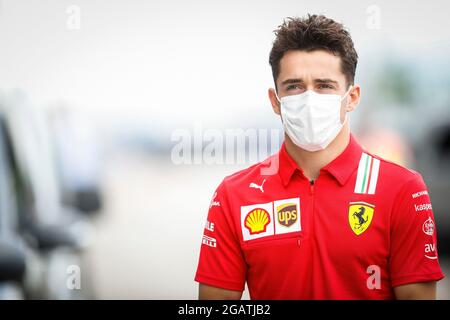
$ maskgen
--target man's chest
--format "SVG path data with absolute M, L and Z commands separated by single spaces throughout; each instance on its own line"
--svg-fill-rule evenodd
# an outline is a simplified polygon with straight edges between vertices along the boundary
M 290 184 L 288 188 L 279 187 L 271 189 L 268 183 L 264 192 L 252 190 L 246 194 L 236 198 L 232 203 L 235 226 L 239 233 L 241 245 L 245 252 L 251 253 L 254 248 L 265 250 L 275 256 L 290 254 L 291 249 L 287 250 L 283 247 L 283 241 L 288 246 L 295 244 L 295 251 L 307 251 L 311 254 L 323 256 L 332 263 L 336 261 L 355 260 L 372 261 L 386 260 L 389 254 L 390 212 L 390 203 L 379 194 L 375 195 L 354 193 L 354 188 L 340 186 L 333 182 L 319 179 L 313 185 L 306 181 L 297 181 Z M 304 253 L 298 256 L 304 257 Z

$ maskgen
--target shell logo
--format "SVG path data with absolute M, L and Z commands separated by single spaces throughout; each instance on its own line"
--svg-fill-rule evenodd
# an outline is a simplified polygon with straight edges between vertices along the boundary
M 245 226 L 249 231 L 251 235 L 265 232 L 267 226 L 270 222 L 270 216 L 268 212 L 264 209 L 260 208 L 256 208 L 248 213 L 245 218 L 244 223 Z

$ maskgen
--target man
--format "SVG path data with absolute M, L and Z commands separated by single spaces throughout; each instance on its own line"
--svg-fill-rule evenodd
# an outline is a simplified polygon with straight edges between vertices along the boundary
M 420 174 L 375 156 L 362 149 L 350 132 L 348 114 L 356 108 L 360 99 L 360 86 L 354 83 L 357 56 L 351 37 L 341 24 L 322 16 L 311 15 L 305 18 L 288 19 L 278 28 L 270 57 L 275 89 L 269 89 L 269 96 L 274 112 L 281 117 L 285 133 L 285 141 L 279 153 L 262 162 L 225 178 L 216 191 L 212 200 L 203 238 L 198 268 L 195 279 L 199 284 L 199 299 L 240 299 L 246 281 L 251 299 L 436 299 L 436 282 L 444 277 L 438 262 L 434 218 L 426 186 Z

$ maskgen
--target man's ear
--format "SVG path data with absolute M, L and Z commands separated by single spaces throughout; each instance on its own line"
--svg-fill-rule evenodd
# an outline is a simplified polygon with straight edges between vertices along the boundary
M 268 90 L 268 94 L 272 107 L 273 111 L 277 114 L 280 115 L 280 103 L 277 98 L 276 96 L 275 89 L 271 88 Z
M 354 84 L 350 91 L 348 95 L 348 104 L 347 102 L 346 112 L 350 112 L 354 110 L 358 105 L 360 100 L 361 89 L 359 85 L 358 84 Z

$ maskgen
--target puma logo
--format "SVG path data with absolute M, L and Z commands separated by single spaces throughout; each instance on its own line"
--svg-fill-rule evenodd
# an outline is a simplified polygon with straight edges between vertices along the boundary
M 266 180 L 267 179 L 264 179 L 261 185 L 259 185 L 255 183 L 251 182 L 253 183 L 250 183 L 249 187 L 252 188 L 260 189 L 260 190 L 263 194 L 264 192 L 263 186 Z

